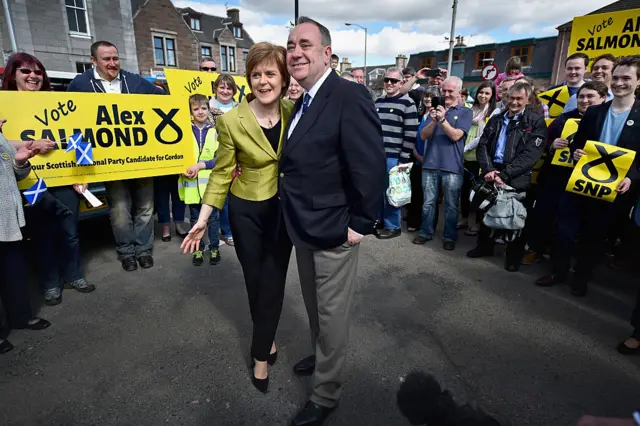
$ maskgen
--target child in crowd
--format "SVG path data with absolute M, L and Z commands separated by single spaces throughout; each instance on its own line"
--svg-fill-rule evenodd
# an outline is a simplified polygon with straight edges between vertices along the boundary
M 193 121 L 192 126 L 194 137 L 194 148 L 197 159 L 197 163 L 189 167 L 179 180 L 179 197 L 189 206 L 191 226 L 195 225 L 200 213 L 202 197 L 212 170 L 215 166 L 215 154 L 218 147 L 217 135 L 214 128 L 209 122 L 209 100 L 203 94 L 194 94 L 188 100 Z M 208 232 L 210 255 L 209 265 L 217 265 L 221 259 L 219 251 L 219 230 L 220 226 L 219 211 L 214 208 L 208 227 Z M 204 261 L 205 244 L 201 240 L 199 250 L 194 253 L 192 263 L 196 266 L 201 266 Z
M 505 66 L 505 72 L 499 74 L 495 82 L 495 87 L 500 87 L 500 84 L 503 79 L 508 77 L 521 78 L 525 76 L 522 72 L 522 63 L 520 57 L 516 56 L 512 56 L 507 62 Z M 498 92 L 496 94 L 496 99 L 499 100 Z

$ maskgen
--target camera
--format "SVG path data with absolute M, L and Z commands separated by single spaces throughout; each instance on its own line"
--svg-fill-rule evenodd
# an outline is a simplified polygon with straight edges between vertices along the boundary
M 436 108 L 439 106 L 445 107 L 445 102 L 444 97 L 440 96 L 439 97 L 435 97 L 431 98 L 431 107 L 435 109 Z
M 442 74 L 439 68 L 434 68 L 436 69 L 431 69 L 427 71 L 426 75 L 429 77 L 435 77 L 442 76 Z

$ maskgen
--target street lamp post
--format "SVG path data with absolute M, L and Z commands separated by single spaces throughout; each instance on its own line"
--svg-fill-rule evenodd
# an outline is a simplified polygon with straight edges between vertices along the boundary
M 294 25 L 298 23 L 297 22 L 299 15 L 299 4 L 298 0 L 294 0 L 294 14 L 295 16 Z
M 365 86 L 368 86 L 367 62 L 367 28 L 355 23 L 345 23 L 346 26 L 356 26 L 364 30 L 365 34 L 364 53 L 364 70 Z
M 455 34 L 455 27 L 457 7 L 458 0 L 453 0 L 453 4 L 452 8 L 453 10 L 452 14 L 451 31 L 449 42 L 450 43 L 449 50 L 448 66 L 447 67 L 448 76 L 451 76 L 453 57 L 454 44 Z

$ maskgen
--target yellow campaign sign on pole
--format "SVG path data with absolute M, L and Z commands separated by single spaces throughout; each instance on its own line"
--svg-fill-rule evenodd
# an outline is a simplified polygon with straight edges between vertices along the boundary
M 548 106 L 549 110 L 550 117 L 554 118 L 560 115 L 563 111 L 566 104 L 570 97 L 568 89 L 566 85 L 565 85 L 540 93 L 538 96 L 539 99 Z
M 622 11 L 575 17 L 572 24 L 570 44 L 568 53 L 569 55 L 580 52 L 588 55 L 591 61 L 603 53 L 610 53 L 617 57 L 639 54 L 640 48 L 640 9 L 630 9 Z
M 44 179 L 48 187 L 175 174 L 181 174 L 195 161 L 189 111 L 186 98 L 179 96 L 101 94 L 58 92 L 32 92 L 0 91 L 0 117 L 7 119 L 2 131 L 9 140 L 28 140 L 49 139 L 56 142 L 56 148 L 45 155 L 37 155 L 31 159 L 32 171 L 28 179 L 20 182 L 20 189 L 28 188 L 38 177 Z M 82 132 L 83 141 L 91 144 L 93 165 L 78 165 L 75 149 L 65 153 L 69 137 Z
M 175 69 L 166 69 L 164 70 L 171 95 L 177 95 L 175 94 L 190 96 L 194 94 L 202 94 L 212 98 L 215 94 L 214 83 L 220 74 L 207 72 Z M 244 76 L 232 76 L 238 88 L 238 90 L 234 97 L 235 102 L 241 102 L 247 94 L 251 92 Z
M 555 150 L 555 152 L 552 160 L 552 164 L 554 165 L 573 168 L 575 164 L 568 146 L 567 147 Z M 574 136 L 577 131 L 580 120 L 578 119 L 568 119 L 564 126 L 561 134 L 561 138 L 567 140 L 570 146 L 573 141 Z
M 566 191 L 606 201 L 613 202 L 617 194 L 615 190 L 620 182 L 624 179 L 636 155 L 634 151 L 594 141 L 587 141 L 584 150 L 586 154 L 582 156 L 573 171 L 566 187 Z

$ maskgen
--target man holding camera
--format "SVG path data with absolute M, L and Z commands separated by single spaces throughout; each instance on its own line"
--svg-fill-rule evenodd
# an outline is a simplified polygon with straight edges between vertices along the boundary
M 485 127 L 477 148 L 477 157 L 486 182 L 493 183 L 497 187 L 507 185 L 519 192 L 523 192 L 530 186 L 533 167 L 545 150 L 547 137 L 547 130 L 544 118 L 526 107 L 533 89 L 528 83 L 516 83 L 508 92 L 507 110 L 491 118 Z M 510 272 L 517 272 L 524 252 L 525 240 L 521 234 L 506 246 L 506 254 L 505 269 Z M 494 242 L 491 236 L 491 230 L 482 223 L 480 229 L 477 246 L 466 254 L 472 259 L 492 255 Z
M 412 241 L 416 244 L 423 244 L 433 239 L 434 231 L 434 221 L 440 187 L 444 190 L 445 214 L 445 223 L 443 241 L 443 249 L 448 250 L 454 250 L 458 235 L 457 227 L 459 199 L 463 182 L 463 158 L 464 142 L 472 123 L 472 111 L 460 104 L 460 92 L 462 88 L 462 80 L 457 77 L 448 77 L 442 84 L 442 91 L 443 97 L 432 98 L 432 106 L 429 111 L 429 115 L 422 124 L 420 135 L 423 140 L 427 141 L 424 158 L 422 179 L 423 179 L 424 198 L 422 223 L 419 235 Z

